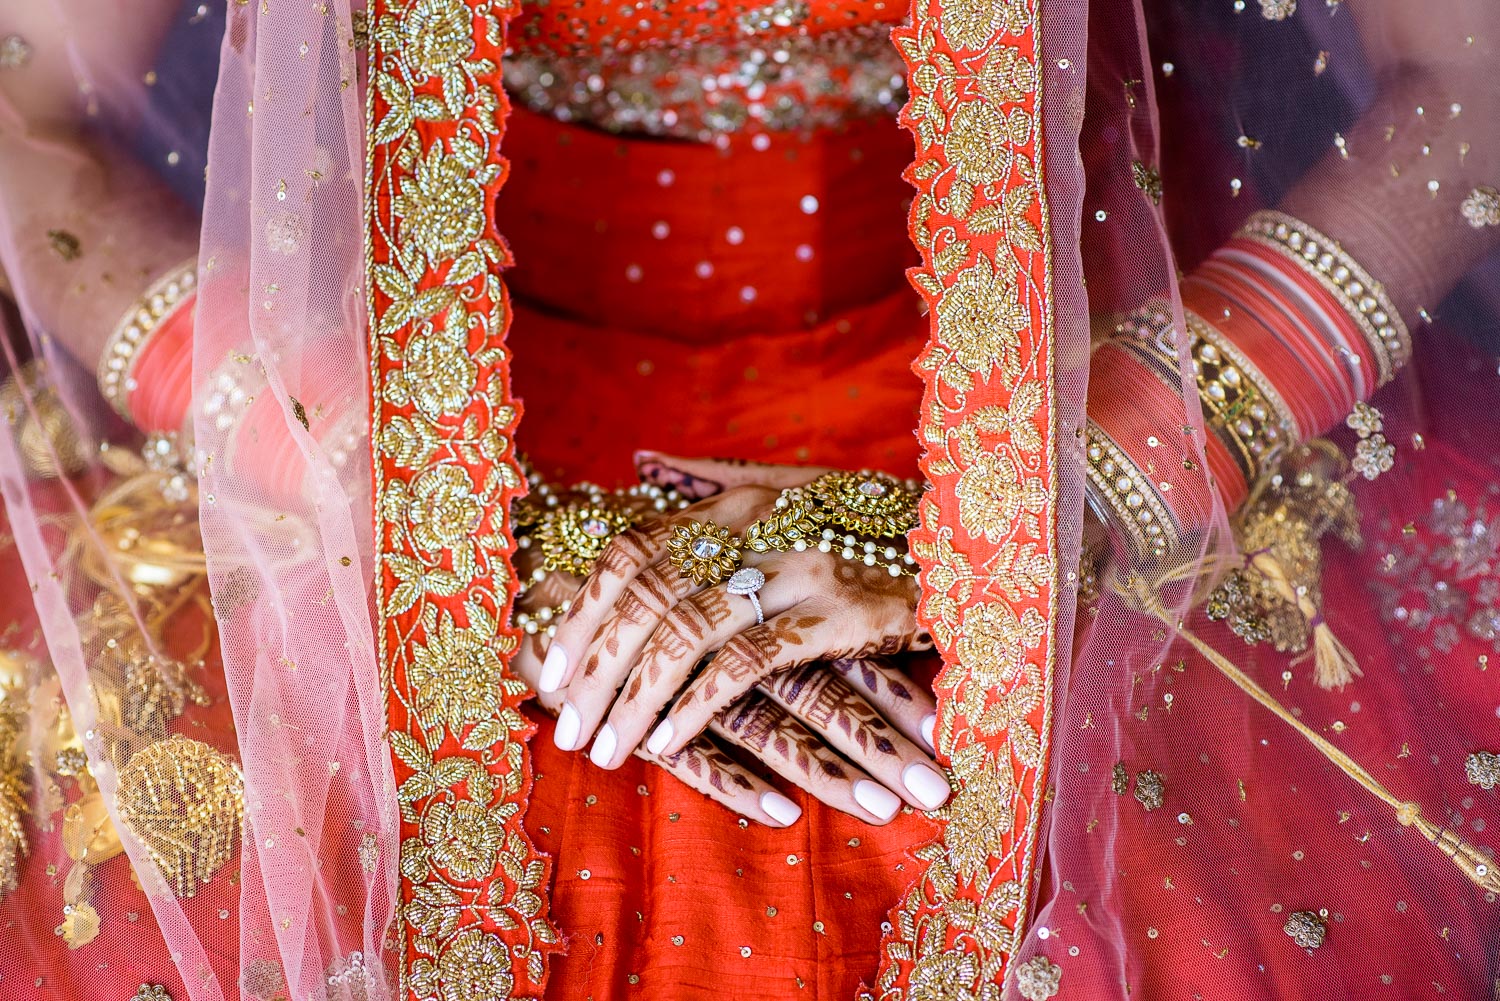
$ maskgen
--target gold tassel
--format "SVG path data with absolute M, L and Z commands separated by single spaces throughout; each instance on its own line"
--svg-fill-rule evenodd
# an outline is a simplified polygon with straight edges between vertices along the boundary
M 1354 657 L 1323 618 L 1321 612 L 1306 594 L 1293 587 L 1279 560 L 1268 551 L 1263 550 L 1249 558 L 1250 565 L 1261 574 L 1279 597 L 1298 608 L 1313 634 L 1312 654 L 1314 661 L 1314 682 L 1324 690 L 1341 689 L 1356 677 L 1362 674 Z

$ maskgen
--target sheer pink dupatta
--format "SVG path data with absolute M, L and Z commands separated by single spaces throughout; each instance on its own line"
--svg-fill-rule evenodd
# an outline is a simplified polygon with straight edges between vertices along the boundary
M 278 963 L 291 997 L 374 998 L 388 994 L 382 940 L 394 909 L 396 800 L 384 734 L 385 696 L 375 654 L 369 584 L 373 576 L 367 412 L 369 362 L 365 351 L 363 187 L 366 137 L 359 46 L 347 1 L 326 4 L 230 5 L 214 112 L 201 254 L 202 274 L 193 366 L 198 391 L 194 416 L 203 534 L 246 785 L 247 833 L 242 857 L 241 956 L 247 996 L 273 998 Z

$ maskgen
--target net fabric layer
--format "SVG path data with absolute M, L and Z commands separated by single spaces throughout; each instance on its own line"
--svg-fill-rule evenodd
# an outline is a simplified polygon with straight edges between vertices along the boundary
M 210 143 L 194 353 L 196 468 L 199 478 L 201 524 L 246 787 L 247 828 L 241 856 L 240 957 L 246 996 L 385 997 L 384 933 L 393 911 L 397 816 L 385 729 L 386 701 L 374 645 L 368 582 L 374 567 L 366 407 L 363 200 L 366 124 L 353 13 L 345 3 L 281 8 L 231 5 L 222 48 Z
M 351 10 L 343 3 L 288 10 L 166 2 L 102 12 L 66 2 L 6 10 L 0 25 L 5 158 L 0 263 L 18 310 L 7 313 L 4 485 L 9 531 L 27 575 L 7 582 L 7 597 L 36 609 L 7 630 L 6 709 L 22 705 L 19 769 L 31 819 L 14 894 L 28 959 L 4 977 L 26 996 L 70 996 L 125 984 L 161 986 L 172 998 L 384 997 L 382 947 L 392 909 L 395 813 L 364 568 L 370 567 L 369 468 L 364 439 L 363 302 L 363 109 Z M 194 351 L 179 376 L 207 388 L 182 433 L 152 441 L 147 451 L 100 397 L 93 371 L 111 333 L 148 286 L 192 262 L 201 280 Z
M 1494 655 L 1494 560 L 1488 540 L 1497 457 L 1488 433 L 1495 403 L 1494 230 L 1472 223 L 1472 207 L 1495 176 L 1494 103 L 1476 70 L 1496 35 L 1492 12 L 1460 4 L 1412 21 L 1403 6 L 1260 2 L 1195 9 L 1166 4 L 1090 4 L 1086 67 L 1047 61 L 1048 74 L 1087 73 L 1080 151 L 1087 179 L 1080 246 L 1096 346 L 1128 312 L 1152 303 L 1183 330 L 1182 281 L 1257 209 L 1280 207 L 1330 235 L 1382 282 L 1413 330 L 1414 362 L 1371 401 L 1381 416 L 1326 430 L 1335 448 L 1358 467 L 1340 474 L 1353 492 L 1361 545 L 1324 537 L 1319 608 L 1364 672 L 1339 690 L 1316 686 L 1310 657 L 1245 643 L 1224 623 L 1208 621 L 1173 564 L 1126 551 L 1084 588 L 1067 691 L 1056 709 L 1045 861 L 1035 914 L 1013 964 L 1016 996 L 1185 997 L 1490 996 L 1494 988 L 1493 794 L 1485 764 L 1493 713 L 1484 673 Z M 1151 412 L 1128 449 L 1147 456 L 1174 437 L 1196 443 L 1152 471 L 1165 482 L 1206 475 L 1205 426 L 1189 359 L 1178 355 L 1180 406 Z M 1195 522 L 1188 565 L 1209 572 L 1243 564 L 1229 527 L 1237 520 L 1219 505 Z M 1133 588 L 1175 576 L 1146 611 Z M 1078 511 L 1059 531 L 1095 538 Z M 1111 388 L 1089 386 L 1090 413 Z M 1237 667 L 1258 693 L 1230 680 Z

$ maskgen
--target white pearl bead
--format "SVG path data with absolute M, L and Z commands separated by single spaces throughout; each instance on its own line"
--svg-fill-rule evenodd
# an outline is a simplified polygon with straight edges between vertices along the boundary
M 833 547 L 827 537 L 818 543 L 818 548 L 821 553 L 829 553 Z

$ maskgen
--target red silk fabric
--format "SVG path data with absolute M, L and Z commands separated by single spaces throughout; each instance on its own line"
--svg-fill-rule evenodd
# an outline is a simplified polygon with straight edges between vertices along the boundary
M 518 263 L 507 275 L 516 302 L 509 342 L 515 355 L 514 388 L 526 407 L 518 444 L 551 478 L 630 482 L 635 448 L 915 473 L 914 427 L 920 387 L 907 368 L 923 337 L 924 319 L 900 272 L 909 249 L 899 224 L 906 188 L 898 174 L 909 140 L 891 123 L 811 138 L 780 137 L 762 151 L 747 144 L 730 155 L 696 145 L 612 138 L 516 111 L 505 143 L 514 171 L 498 201 L 497 216 Z M 806 813 L 789 831 L 742 825 L 732 813 L 636 758 L 612 773 L 553 746 L 551 721 L 532 712 L 541 729 L 528 744 L 536 776 L 526 823 L 537 846 L 553 856 L 552 915 L 568 939 L 567 955 L 552 958 L 548 994 L 557 998 L 613 997 L 633 988 L 654 999 L 700 998 L 714 992 L 742 998 L 850 997 L 877 969 L 882 920 L 913 879 L 912 849 L 933 839 L 934 823 L 909 811 L 884 828 L 874 828 L 791 791 Z M 752 281 L 763 294 L 747 304 L 738 292 Z M 718 274 L 700 278 L 695 265 L 711 259 Z M 801 206 L 809 194 L 819 200 L 813 213 Z

